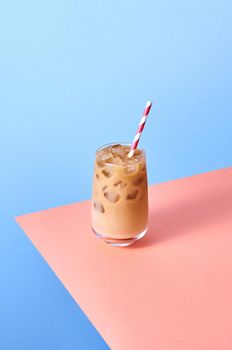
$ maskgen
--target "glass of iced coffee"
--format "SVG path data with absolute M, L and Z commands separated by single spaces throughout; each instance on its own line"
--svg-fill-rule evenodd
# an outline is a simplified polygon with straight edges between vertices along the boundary
M 93 182 L 93 191 L 91 207 L 91 222 L 93 231 L 97 236 L 113 246 L 127 246 L 144 236 L 147 230 L 148 214 L 148 199 L 147 180 L 146 157 L 144 150 L 138 148 L 134 150 L 132 157 L 127 157 L 131 149 L 131 144 L 121 143 L 115 143 L 102 146 L 96 151 L 96 155 Z

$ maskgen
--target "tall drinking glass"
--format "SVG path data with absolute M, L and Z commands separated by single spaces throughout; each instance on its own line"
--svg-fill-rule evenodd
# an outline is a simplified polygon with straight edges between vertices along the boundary
M 132 158 L 127 157 L 132 145 L 124 143 L 113 143 L 101 147 L 96 151 L 96 155 L 93 180 L 93 190 L 91 208 L 91 222 L 93 231 L 97 236 L 113 246 L 126 246 L 131 244 L 145 235 L 147 231 L 148 215 L 148 200 L 147 179 L 146 158 L 145 151 L 141 149 L 136 149 Z

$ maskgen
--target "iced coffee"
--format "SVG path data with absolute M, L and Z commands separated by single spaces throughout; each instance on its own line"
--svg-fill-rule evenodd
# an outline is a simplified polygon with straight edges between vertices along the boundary
M 129 245 L 146 234 L 148 217 L 148 203 L 147 176 L 145 152 L 137 148 L 134 153 L 133 157 L 129 158 L 128 154 L 131 148 L 128 144 L 112 144 L 104 146 L 97 150 L 95 163 L 93 185 L 93 192 L 91 208 L 91 218 L 93 231 L 96 235 L 112 245 L 119 246 Z

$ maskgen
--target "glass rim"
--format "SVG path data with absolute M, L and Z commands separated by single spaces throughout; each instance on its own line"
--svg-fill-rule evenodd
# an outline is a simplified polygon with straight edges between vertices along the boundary
M 123 166 L 127 166 L 127 164 L 121 165 L 116 164 L 112 163 L 108 163 L 99 159 L 98 156 L 99 151 L 109 146 L 111 146 L 119 144 L 125 146 L 130 146 L 130 148 L 132 144 L 127 142 L 110 142 L 112 143 L 108 143 L 101 145 L 103 146 L 98 147 L 96 151 L 95 150 L 96 158 L 96 159 L 100 161 L 108 166 L 116 166 L 114 167 Z M 131 164 L 141 162 L 143 160 L 147 161 L 146 160 L 146 153 L 144 149 L 138 147 L 139 150 L 142 151 L 141 156 L 140 154 L 137 158 L 136 157 L 137 161 L 135 160 L 129 164 Z

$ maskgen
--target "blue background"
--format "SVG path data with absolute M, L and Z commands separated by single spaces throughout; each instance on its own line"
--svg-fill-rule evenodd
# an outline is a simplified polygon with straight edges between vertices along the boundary
M 21 1 L 7 0 L 0 3 L 0 225 L 0 349 L 107 349 L 108 347 L 33 246 L 13 220 L 14 216 L 89 198 L 91 194 L 91 181 L 94 151 L 99 145 L 113 141 L 131 141 L 147 99 L 153 99 L 154 105 L 141 141 L 147 151 L 150 183 L 164 181 L 232 165 L 231 156 L 232 101 L 231 96 L 232 72 L 232 3 L 228 0 L 152 1 L 146 0 L 88 1 L 60 0 Z

